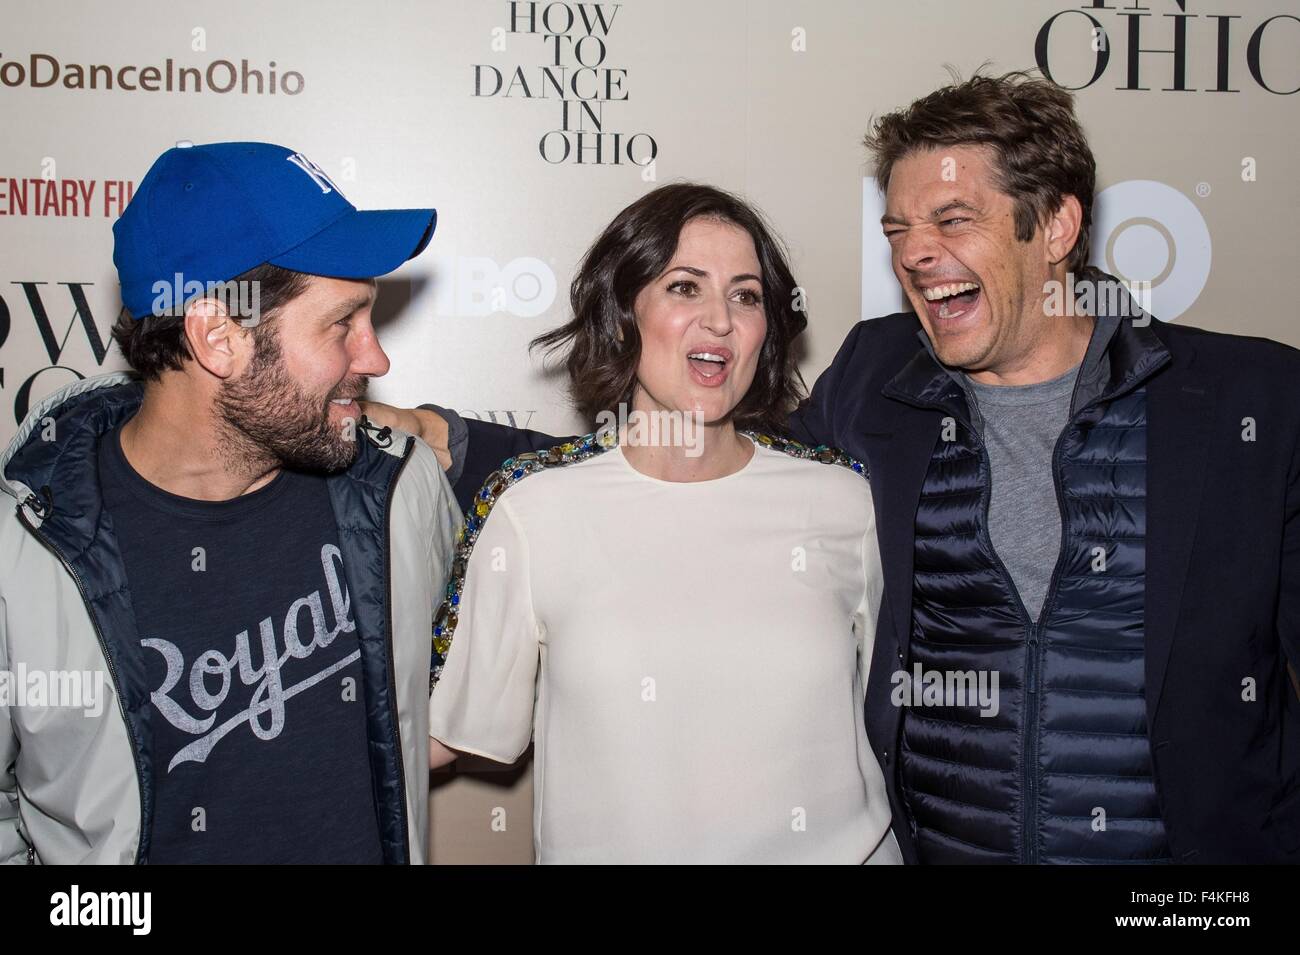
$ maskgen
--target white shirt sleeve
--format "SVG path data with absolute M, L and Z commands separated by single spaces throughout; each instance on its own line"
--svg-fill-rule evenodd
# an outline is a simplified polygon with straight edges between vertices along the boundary
M 864 593 L 855 621 L 859 639 L 859 654 L 861 683 L 864 693 L 867 685 L 878 620 L 883 594 L 883 573 L 875 522 L 873 513 L 870 519 L 862 544 L 864 583 Z
M 539 627 L 533 611 L 527 543 L 504 495 L 494 503 L 470 552 L 458 608 L 458 617 L 440 678 L 429 699 L 430 735 L 450 748 L 508 763 L 517 760 L 528 747 L 533 731 L 535 689 L 539 658 Z

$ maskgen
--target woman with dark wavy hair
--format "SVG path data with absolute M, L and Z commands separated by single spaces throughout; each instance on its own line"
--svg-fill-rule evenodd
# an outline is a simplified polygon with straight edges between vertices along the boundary
M 635 308 L 637 297 L 662 275 L 677 250 L 684 225 L 698 231 L 708 223 L 724 224 L 747 235 L 757 265 L 739 295 L 747 303 L 753 296 L 765 317 L 766 331 L 754 356 L 758 366 L 730 408 L 715 424 L 773 432 L 783 430 L 786 418 L 804 394 L 792 343 L 807 326 L 801 294 L 791 273 L 784 251 L 760 213 L 736 197 L 714 187 L 681 182 L 656 189 L 622 211 L 590 248 L 571 286 L 572 321 L 536 339 L 534 344 L 551 350 L 568 346 L 567 367 L 574 406 L 589 420 L 634 402 L 643 333 Z M 674 283 L 692 284 L 693 275 L 673 275 Z
M 434 766 L 465 752 L 513 763 L 535 739 L 535 843 L 539 862 L 900 862 L 880 769 L 863 726 L 863 696 L 882 584 L 871 497 L 860 465 L 834 449 L 812 449 L 773 437 L 802 393 L 792 345 L 806 325 L 798 289 L 779 243 L 756 211 L 733 195 L 704 185 L 676 184 L 656 189 L 623 210 L 590 248 L 571 287 L 572 320 L 534 343 L 566 352 L 571 394 L 594 433 L 508 460 L 487 480 L 467 515 L 446 602 L 437 616 L 430 720 Z

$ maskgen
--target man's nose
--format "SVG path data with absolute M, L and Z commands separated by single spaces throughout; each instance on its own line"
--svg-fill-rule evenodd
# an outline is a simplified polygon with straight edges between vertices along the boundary
M 364 375 L 372 377 L 381 377 L 389 371 L 391 364 L 390 359 L 380 345 L 372 327 L 368 327 L 358 338 L 355 344 L 349 373 L 355 375 Z
M 937 264 L 941 256 L 941 248 L 928 229 L 909 229 L 901 238 L 897 245 L 897 252 L 901 266 L 912 271 L 931 269 Z

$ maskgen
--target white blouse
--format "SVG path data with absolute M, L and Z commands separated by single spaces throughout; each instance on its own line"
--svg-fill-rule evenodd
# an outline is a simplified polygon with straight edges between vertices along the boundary
M 867 479 L 844 466 L 801 459 L 757 443 L 751 461 L 730 476 L 694 483 L 665 482 L 637 472 L 617 446 L 588 459 L 525 475 L 496 498 L 470 551 L 451 645 L 430 702 L 430 734 L 452 748 L 504 762 L 515 762 L 535 738 L 534 839 L 539 863 L 902 862 L 892 835 L 883 775 L 864 731 L 863 701 L 882 583 L 871 496 Z

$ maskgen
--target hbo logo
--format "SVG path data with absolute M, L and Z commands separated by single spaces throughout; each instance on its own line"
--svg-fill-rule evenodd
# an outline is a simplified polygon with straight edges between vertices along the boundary
M 439 261 L 437 268 L 439 279 L 435 284 L 435 314 L 462 317 L 480 317 L 503 312 L 518 317 L 535 317 L 545 312 L 555 300 L 557 285 L 554 273 L 544 261 L 530 257 L 515 258 L 503 267 L 490 258 L 482 257 L 457 256 Z

